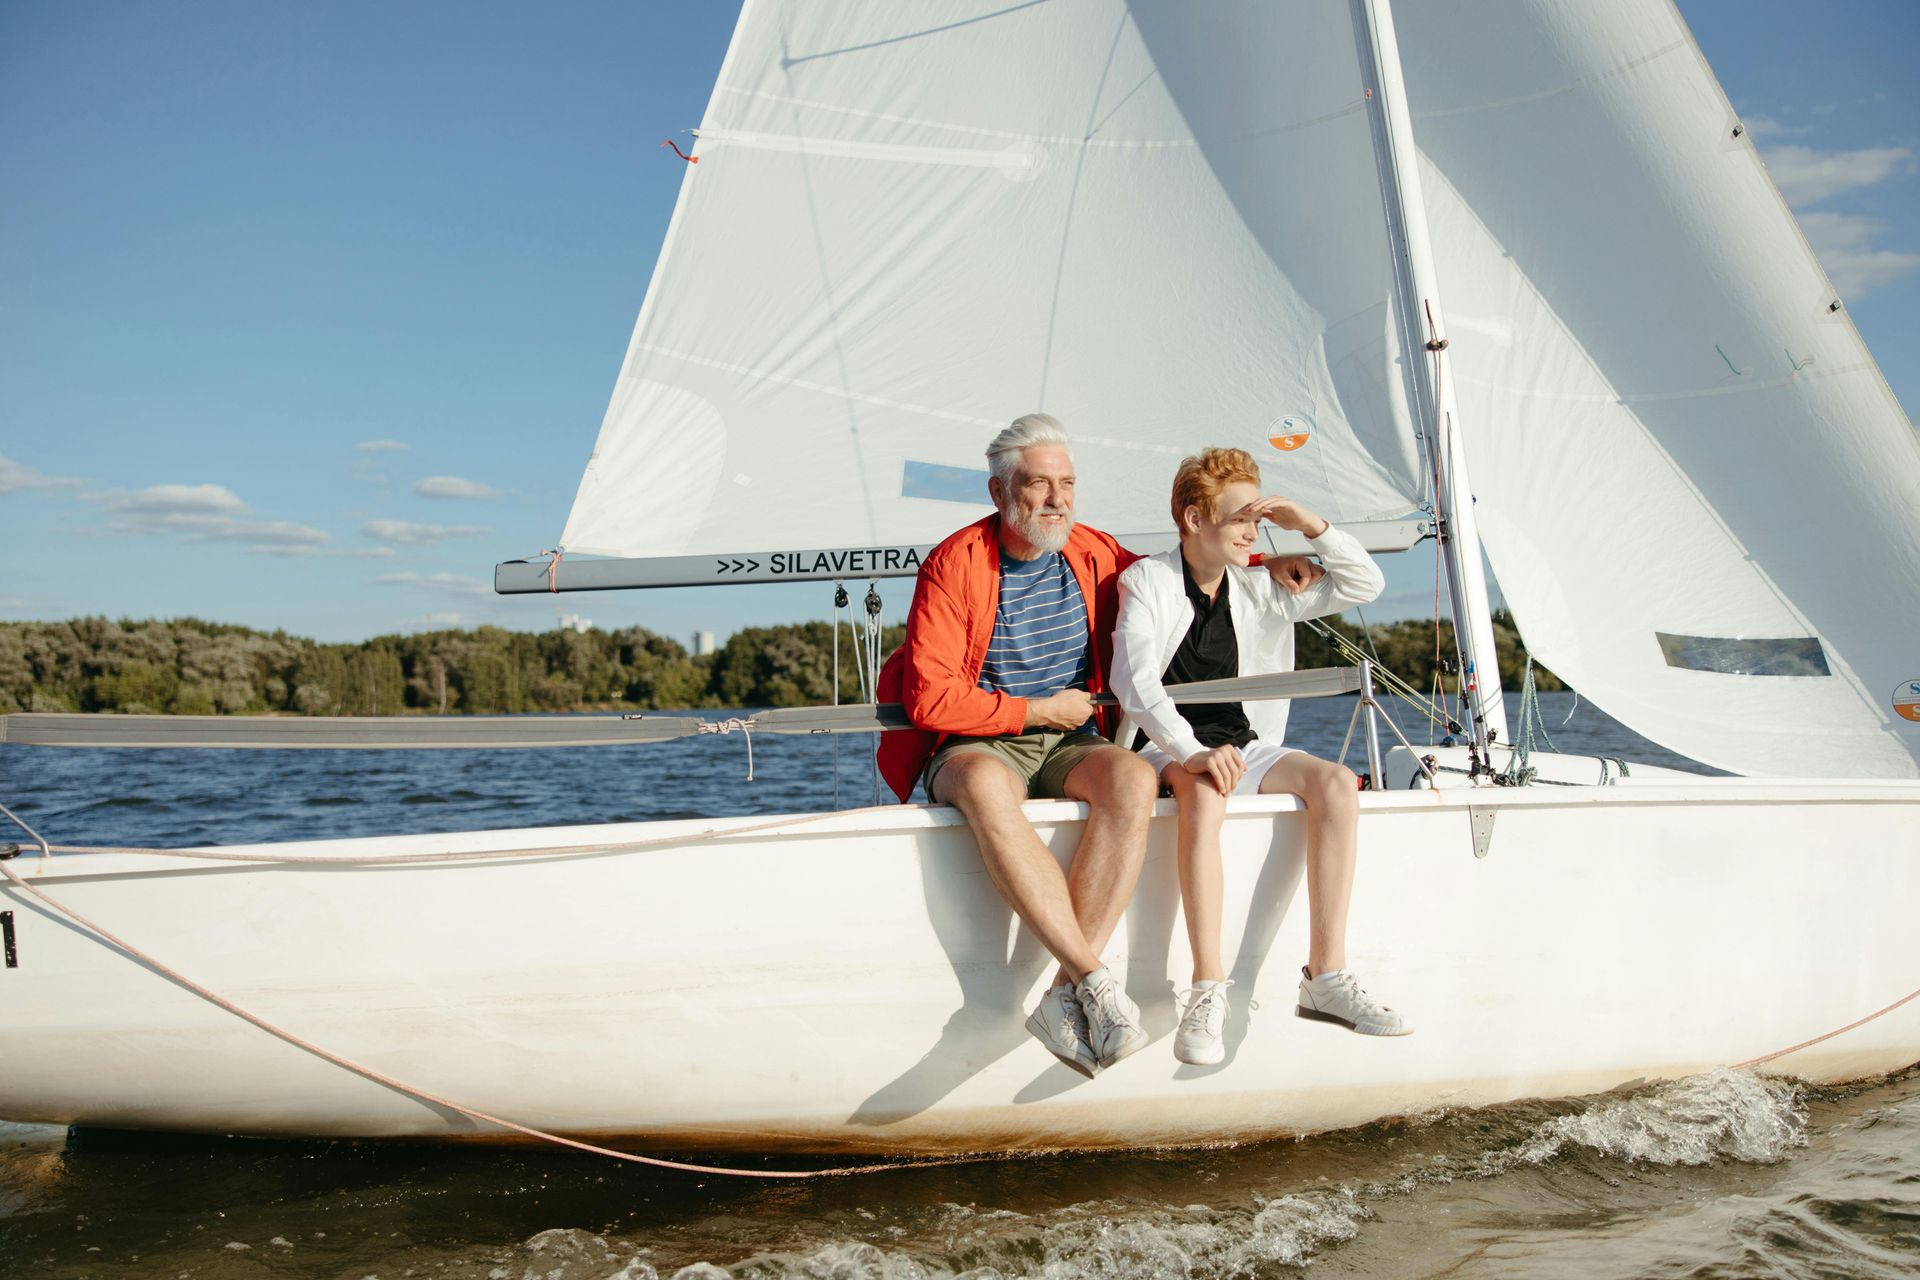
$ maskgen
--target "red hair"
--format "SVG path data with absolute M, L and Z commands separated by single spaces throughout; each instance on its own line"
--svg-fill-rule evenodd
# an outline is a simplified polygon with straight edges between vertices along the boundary
M 1185 458 L 1177 469 L 1173 484 L 1171 506 L 1175 527 L 1184 532 L 1184 512 L 1190 506 L 1197 506 L 1210 517 L 1217 517 L 1216 505 L 1225 487 L 1237 482 L 1246 482 L 1258 486 L 1260 481 L 1259 469 L 1252 456 L 1244 450 L 1236 448 L 1209 448 L 1196 455 Z

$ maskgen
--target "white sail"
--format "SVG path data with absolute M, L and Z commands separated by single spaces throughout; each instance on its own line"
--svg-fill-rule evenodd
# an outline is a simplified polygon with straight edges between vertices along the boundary
M 563 537 L 567 551 L 642 556 L 933 542 L 985 509 L 983 445 L 1015 415 L 1040 408 L 1060 416 L 1076 435 L 1082 519 L 1122 534 L 1171 530 L 1166 494 L 1177 459 L 1206 443 L 1251 448 L 1274 486 L 1343 521 L 1405 513 L 1423 492 L 1367 86 L 1349 4 L 1013 2 L 814 4 L 753 0 L 746 7 L 702 124 L 667 241 Z
M 1681 21 L 1666 0 L 1492 0 L 1474 5 L 1395 5 L 1451 342 L 1484 546 L 1533 653 L 1635 731 L 1696 759 L 1746 774 L 1920 775 L 1920 723 L 1900 715 L 1896 700 L 1920 674 L 1920 445 Z

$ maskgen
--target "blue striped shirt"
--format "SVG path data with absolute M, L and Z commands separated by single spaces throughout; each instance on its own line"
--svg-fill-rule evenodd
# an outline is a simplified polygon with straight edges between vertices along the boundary
M 979 681 L 980 688 L 1023 698 L 1039 698 L 1070 687 L 1085 687 L 1090 629 L 1083 593 L 1063 554 L 1056 552 L 1026 562 L 1010 556 L 1001 549 L 1000 593 L 993 632 Z

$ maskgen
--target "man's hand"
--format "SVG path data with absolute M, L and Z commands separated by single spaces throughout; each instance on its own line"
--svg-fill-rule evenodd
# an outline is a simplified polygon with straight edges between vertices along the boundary
M 1290 594 L 1297 595 L 1324 576 L 1326 572 L 1324 566 L 1306 556 L 1285 556 L 1265 559 L 1262 564 L 1277 584 Z
M 1287 498 L 1276 496 L 1264 496 L 1247 505 L 1240 514 L 1244 514 L 1256 520 L 1263 518 L 1284 529 L 1302 533 L 1311 538 L 1320 537 L 1331 524 L 1299 503 Z
M 1094 706 L 1091 695 L 1084 689 L 1069 688 L 1044 697 L 1027 700 L 1025 726 L 1028 730 L 1040 729 L 1062 731 L 1076 730 L 1093 715 Z
M 1195 753 L 1182 763 L 1187 772 L 1207 777 L 1223 796 L 1230 795 L 1246 772 L 1246 763 L 1238 749 L 1230 744 Z

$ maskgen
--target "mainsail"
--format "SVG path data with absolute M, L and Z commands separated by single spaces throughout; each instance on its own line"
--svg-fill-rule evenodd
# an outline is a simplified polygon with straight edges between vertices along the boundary
M 1665 0 L 1485 0 L 1472 6 L 1396 4 L 1429 218 L 1452 337 L 1452 363 L 1486 551 L 1533 654 L 1619 720 L 1675 751 L 1743 774 L 1920 775 L 1920 723 L 1897 714 L 1896 697 L 1920 676 L 1920 445 L 1679 16 Z
M 670 232 L 564 535 L 565 550 L 626 557 L 747 556 L 804 548 L 895 548 L 933 542 L 985 507 L 981 447 L 1014 414 L 1045 408 L 1076 432 L 1083 519 L 1125 535 L 1168 530 L 1167 481 L 1176 459 L 1204 443 L 1251 447 L 1270 483 L 1344 522 L 1403 514 L 1428 497 L 1419 318 L 1406 315 L 1361 4 L 1073 0 L 831 5 L 748 0 L 707 111 Z M 1393 6 L 1450 346 L 1448 355 L 1484 545 L 1533 653 L 1607 711 L 1660 744 L 1738 773 L 1920 775 L 1920 446 L 1669 0 L 1488 0 Z
M 1054 2 L 813 4 L 753 0 L 745 8 L 701 126 L 665 246 L 563 537 L 566 551 L 637 557 L 929 544 L 986 509 L 983 446 L 1013 417 L 1036 408 L 1057 414 L 1075 434 L 1082 519 L 1121 534 L 1171 530 L 1167 490 L 1177 460 L 1202 444 L 1237 444 L 1255 452 L 1271 485 L 1342 521 L 1402 515 L 1424 491 L 1366 78 L 1348 4 Z

